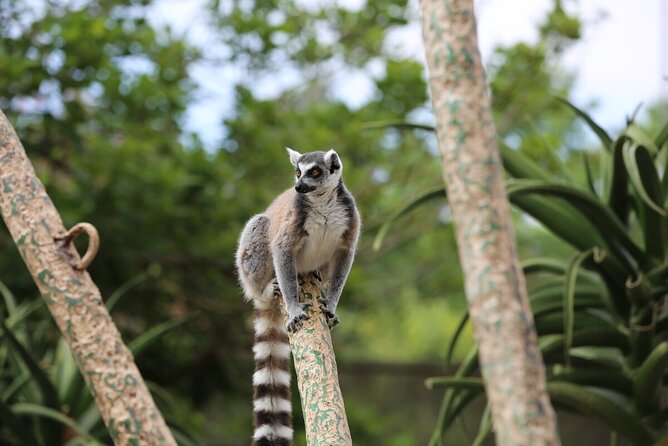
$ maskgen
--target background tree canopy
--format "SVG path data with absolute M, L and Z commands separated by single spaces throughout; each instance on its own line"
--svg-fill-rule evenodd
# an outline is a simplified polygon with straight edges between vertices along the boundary
M 422 378 L 440 372 L 447 342 L 464 307 L 461 276 L 447 206 L 431 203 L 400 219 L 378 251 L 371 245 L 380 225 L 415 196 L 442 184 L 433 134 L 420 128 L 394 125 L 401 122 L 432 123 L 423 65 L 393 49 L 387 35 L 416 21 L 417 5 L 403 1 L 376 0 L 353 10 L 334 2 L 268 1 L 202 1 L 201 40 L 151 19 L 156 3 L 146 0 L 83 1 L 77 0 L 19 2 L 0 0 L 0 106 L 12 121 L 43 182 L 68 225 L 87 220 L 98 228 L 103 244 L 90 272 L 105 297 L 124 286 L 128 288 L 112 315 L 126 338 L 131 340 L 159 322 L 195 315 L 191 322 L 171 331 L 137 358 L 144 377 L 168 389 L 178 402 L 173 418 L 195 430 L 206 444 L 245 444 L 250 432 L 250 306 L 243 302 L 233 268 L 234 245 L 244 222 L 293 181 L 284 146 L 304 151 L 334 147 L 342 156 L 347 184 L 356 197 L 364 220 L 364 236 L 340 306 L 341 325 L 334 333 L 353 436 L 361 444 L 408 445 L 424 442 L 433 426 L 440 397 L 423 389 Z M 580 36 L 580 21 L 557 2 L 539 25 L 539 40 L 496 49 L 488 67 L 500 142 L 533 158 L 544 169 L 555 172 L 569 156 L 569 143 L 580 130 L 574 126 L 575 115 L 553 98 L 568 97 L 574 77 L 560 68 L 560 57 Z M 213 147 L 184 126 L 186 112 L 205 92 L 192 74 L 204 66 L 211 70 L 235 67 L 234 96 L 221 138 Z M 21 301 L 34 301 L 37 293 L 6 230 L 0 236 L 0 279 Z M 569 248 L 526 220 L 518 219 L 521 253 L 570 252 Z M 362 77 L 373 86 L 369 99 L 353 106 L 338 94 L 347 90 L 348 74 Z M 49 316 L 44 310 L 30 316 L 34 323 Z M 53 341 L 57 334 L 52 324 L 44 329 Z

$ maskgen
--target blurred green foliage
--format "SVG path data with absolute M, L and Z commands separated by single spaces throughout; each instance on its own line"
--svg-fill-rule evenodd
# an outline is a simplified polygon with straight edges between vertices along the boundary
M 235 241 L 244 222 L 293 181 L 284 146 L 304 151 L 333 147 L 342 155 L 347 184 L 356 197 L 364 220 L 364 235 L 339 309 L 343 323 L 334 336 L 345 381 L 345 368 L 360 362 L 440 362 L 464 306 L 461 274 L 447 207 L 429 204 L 398 220 L 402 228 L 389 233 L 380 251 L 372 249 L 373 236 L 384 221 L 406 202 L 442 183 L 434 138 L 429 131 L 386 126 L 387 121 L 431 122 L 423 65 L 389 46 L 391 34 L 412 30 L 418 13 L 408 1 L 373 1 L 352 10 L 335 2 L 211 0 L 203 3 L 199 28 L 208 36 L 204 45 L 151 18 L 156 2 L 141 0 L 86 1 L 78 0 L 16 2 L 0 0 L 0 108 L 9 116 L 67 226 L 90 220 L 99 230 L 103 244 L 90 272 L 105 297 L 134 277 L 151 272 L 150 277 L 130 290 L 114 311 L 114 319 L 127 339 L 135 338 L 156 324 L 198 313 L 196 321 L 167 333 L 161 342 L 144 351 L 137 361 L 145 376 L 184 400 L 183 411 L 200 410 L 211 423 L 194 416 L 187 422 L 212 444 L 246 444 L 250 430 L 251 360 L 250 307 L 242 301 L 233 268 Z M 569 138 L 576 134 L 571 113 L 554 103 L 553 95 L 567 96 L 574 79 L 558 67 L 561 54 L 580 37 L 580 19 L 567 14 L 558 0 L 541 25 L 539 40 L 496 49 L 488 68 L 500 141 L 528 155 L 550 172 L 558 169 Z M 205 147 L 198 135 L 184 130 L 185 112 L 204 92 L 193 80 L 194 70 L 235 68 L 234 99 L 222 125 L 226 132 L 216 147 Z M 381 403 L 386 387 L 363 398 L 347 397 L 354 437 L 370 444 L 413 444 L 425 441 L 428 431 L 414 432 L 411 425 L 388 428 L 388 409 Z M 20 300 L 34 297 L 35 289 L 7 232 L 0 234 L 0 276 Z M 520 252 L 533 254 L 565 248 L 534 225 L 519 218 Z M 360 105 L 350 106 L 334 92 L 349 87 L 341 82 L 341 73 L 362 73 L 371 83 L 371 96 Z M 398 400 L 411 398 L 416 392 L 393 387 Z M 264 84 L 279 90 L 271 95 L 257 93 Z M 411 417 L 398 402 L 391 411 Z M 426 374 L 417 372 L 409 377 L 419 384 Z M 282 87 L 279 78 L 295 78 Z M 437 417 L 434 409 L 422 416 Z

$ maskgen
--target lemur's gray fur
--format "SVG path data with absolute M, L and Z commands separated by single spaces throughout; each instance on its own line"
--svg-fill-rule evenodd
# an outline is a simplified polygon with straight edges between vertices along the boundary
M 255 302 L 255 340 L 254 347 L 256 370 L 253 376 L 254 390 L 254 416 L 255 422 L 254 445 L 288 446 L 292 439 L 291 419 L 289 357 L 290 350 L 286 329 L 292 332 L 298 329 L 306 317 L 305 306 L 298 301 L 298 276 L 312 273 L 329 282 L 328 292 L 321 299 L 320 304 L 331 328 L 339 323 L 336 308 L 353 261 L 361 224 L 353 197 L 343 184 L 341 160 L 335 150 L 312 152 L 303 154 L 287 148 L 291 163 L 296 167 L 296 185 L 280 194 L 264 212 L 251 218 L 242 231 L 236 256 L 236 263 L 240 279 L 246 298 Z M 287 327 L 283 326 L 276 298 L 283 295 L 288 318 Z
M 298 302 L 298 275 L 318 271 L 325 281 L 329 280 L 328 292 L 321 303 L 332 327 L 340 322 L 335 313 L 341 293 L 352 264 L 360 230 L 360 219 L 352 196 L 343 183 L 342 176 L 343 166 L 337 153 L 333 150 L 301 154 L 287 148 L 291 162 L 296 168 L 296 186 L 280 194 L 264 213 L 254 216 L 246 225 L 241 235 L 237 255 L 237 266 L 243 288 L 248 299 L 267 297 L 275 291 L 274 287 L 268 287 L 275 277 L 285 302 L 289 320 L 287 327 L 289 331 L 294 331 L 305 317 L 304 305 Z

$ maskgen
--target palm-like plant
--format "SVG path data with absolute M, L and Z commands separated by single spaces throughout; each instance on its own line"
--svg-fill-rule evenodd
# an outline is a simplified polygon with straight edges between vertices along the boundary
M 112 444 L 94 400 L 63 338 L 57 336 L 48 312 L 44 311 L 44 299 L 38 298 L 18 303 L 9 289 L 0 281 L 1 312 L 0 321 L 0 445 L 93 445 Z M 173 434 L 180 444 L 194 446 L 200 444 L 192 435 L 172 421 L 170 415 L 176 412 L 176 405 L 164 391 L 153 385 L 151 389 L 167 418 Z M 135 356 L 159 340 L 163 334 L 193 319 L 188 317 L 174 321 L 168 321 L 152 328 L 127 345 Z M 153 271 L 135 277 L 118 288 L 106 302 L 109 310 L 134 286 L 153 276 Z
M 661 399 L 666 393 L 665 371 L 668 366 L 668 310 L 665 305 L 668 289 L 668 123 L 653 139 L 633 122 L 614 140 L 583 111 L 565 101 L 598 136 L 602 145 L 601 153 L 584 153 L 585 187 L 578 187 L 542 169 L 522 153 L 503 146 L 502 157 L 508 175 L 507 192 L 513 205 L 540 222 L 551 232 L 574 247 L 577 252 L 571 259 L 538 258 L 522 262 L 530 285 L 529 294 L 541 350 L 549 375 L 548 391 L 556 407 L 599 419 L 614 433 L 613 438 L 618 434 L 634 445 L 664 445 L 668 439 L 668 408 L 661 406 Z M 432 444 L 438 443 L 444 430 L 448 429 L 473 399 L 485 392 L 479 373 L 475 347 L 459 366 L 454 376 L 433 378 L 427 381 L 427 386 L 446 388 L 445 395 Z M 469 318 L 465 315 L 449 345 L 446 360 L 448 365 Z M 397 217 L 425 201 L 445 196 L 441 188 L 424 195 L 398 213 Z M 488 409 L 482 421 L 475 444 L 481 444 L 492 430 Z M 376 242 L 378 247 L 394 218 L 379 230 Z M 598 158 L 599 174 L 595 174 L 590 158 Z

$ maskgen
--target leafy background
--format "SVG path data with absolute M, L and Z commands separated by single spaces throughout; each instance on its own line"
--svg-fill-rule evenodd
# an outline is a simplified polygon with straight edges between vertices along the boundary
M 335 147 L 344 160 L 346 182 L 357 198 L 366 228 L 339 312 L 343 322 L 334 333 L 352 436 L 361 445 L 409 445 L 426 443 L 435 427 L 444 391 L 426 389 L 423 379 L 453 371 L 443 364 L 448 345 L 465 310 L 461 278 L 447 202 L 432 200 L 397 218 L 381 244 L 373 242 L 383 224 L 420 195 L 443 185 L 434 137 L 428 128 L 400 125 L 406 122 L 430 124 L 431 117 L 423 65 L 394 51 L 385 44 L 389 30 L 417 20 L 415 5 L 402 1 L 377 0 L 353 11 L 330 1 L 314 7 L 291 1 L 204 1 L 206 34 L 195 40 L 151 20 L 153 2 L 146 0 L 23 2 L 0 0 L 0 106 L 9 117 L 67 226 L 85 220 L 97 226 L 103 243 L 90 272 L 105 296 L 114 296 L 113 316 L 125 338 L 142 346 L 136 360 L 172 424 L 184 432 L 182 441 L 227 445 L 246 444 L 250 433 L 251 360 L 250 307 L 242 301 L 232 264 L 236 239 L 246 219 L 261 209 L 293 179 L 283 146 L 304 150 Z M 577 120 L 577 115 L 554 97 L 569 98 L 575 76 L 561 67 L 564 54 L 582 37 L 582 21 L 557 1 L 540 22 L 537 40 L 496 48 L 487 68 L 500 141 L 532 160 L 545 175 L 564 176 L 584 185 L 583 153 L 598 145 Z M 39 369 L 61 395 L 50 407 L 83 425 L 99 441 L 108 441 L 90 406 L 66 391 L 76 387 L 78 376 L 6 230 L 0 234 L 0 278 L 4 284 L 3 385 L 18 388 L 3 396 L 3 403 L 43 403 L 49 387 L 44 379 L 26 378 Z M 213 146 L 185 127 L 187 107 L 202 99 L 195 77 L 202 66 L 233 67 L 240 75 L 226 82 L 234 84 L 233 112 L 218 125 L 225 130 Z M 530 218 L 515 214 L 520 254 L 524 259 L 548 254 L 566 261 L 577 251 Z M 588 444 L 609 436 L 605 425 L 576 416 L 561 415 L 565 444 Z M 364 104 L 352 108 L 334 94 L 342 72 L 362 73 L 373 82 L 373 95 Z M 478 398 L 458 429 L 447 430 L 451 444 L 471 444 L 484 403 Z M 28 407 L 27 426 L 37 432 L 35 442 L 47 444 L 52 426 Z M 665 120 L 665 103 L 649 107 L 645 131 L 654 135 Z M 451 360 L 459 364 L 473 343 L 466 329 Z M 297 85 L 281 84 L 285 72 L 299 77 Z M 78 441 L 70 428 L 54 441 Z M 257 86 L 269 83 L 278 93 L 268 96 Z M 73 397 L 82 407 L 67 403 Z

